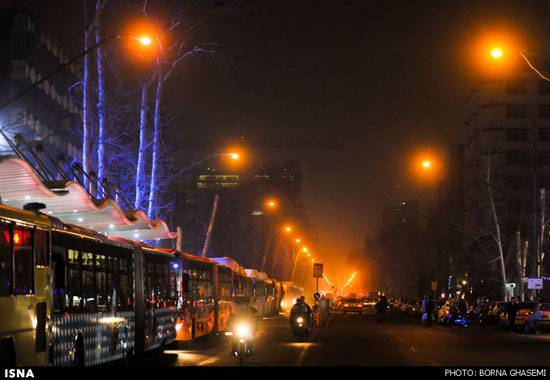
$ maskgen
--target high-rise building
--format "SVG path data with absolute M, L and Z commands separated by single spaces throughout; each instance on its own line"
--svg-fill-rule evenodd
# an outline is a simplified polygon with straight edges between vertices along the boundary
M 13 149 L 8 144 L 7 140 L 14 142 L 38 168 L 37 159 L 44 159 L 40 155 L 49 154 L 55 162 L 62 154 L 68 162 L 81 159 L 81 144 L 77 135 L 82 121 L 81 92 L 79 67 L 76 63 L 60 71 L 37 86 L 31 88 L 46 76 L 62 66 L 68 60 L 67 56 L 51 37 L 44 32 L 39 15 L 13 6 L 0 7 L 0 104 L 5 105 L 0 111 L 0 128 L 5 135 L 0 137 L 0 154 L 13 154 Z M 38 158 L 32 155 L 29 149 L 38 153 Z M 46 169 L 52 171 L 56 170 L 50 166 Z M 29 89 L 23 96 L 17 97 Z
M 518 60 L 517 64 L 507 70 L 487 77 L 474 86 L 466 101 L 465 144 L 465 209 L 470 218 L 478 226 L 492 227 L 488 231 L 495 231 L 494 219 L 490 207 L 489 191 L 491 192 L 495 203 L 503 248 L 506 251 L 515 244 L 514 240 L 519 232 L 522 241 L 529 240 L 532 253 L 536 245 L 537 223 L 535 211 L 544 188 L 550 188 L 550 82 L 542 78 L 523 61 Z M 530 63 L 544 75 L 548 76 L 549 63 L 546 57 L 539 56 L 529 56 Z M 507 266 L 507 282 L 519 284 L 522 282 L 513 263 Z

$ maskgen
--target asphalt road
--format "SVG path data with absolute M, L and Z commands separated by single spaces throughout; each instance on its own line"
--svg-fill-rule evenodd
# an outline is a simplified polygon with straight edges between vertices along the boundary
M 510 332 L 494 326 L 482 328 L 475 326 L 467 328 L 456 326 L 447 328 L 436 325 L 430 328 L 423 327 L 418 318 L 398 312 L 389 312 L 384 324 L 378 324 L 371 316 L 333 314 L 327 327 L 315 328 L 308 342 L 297 342 L 290 332 L 288 316 L 284 314 L 261 320 L 253 354 L 247 358 L 246 366 L 359 366 L 405 368 L 412 366 L 419 367 L 515 367 L 545 367 L 549 365 L 550 333 L 531 335 Z M 175 345 L 167 348 L 161 356 L 146 358 L 133 365 L 142 366 L 239 366 L 238 360 L 230 355 L 230 340 L 226 337 L 219 336 L 197 342 L 190 347 Z

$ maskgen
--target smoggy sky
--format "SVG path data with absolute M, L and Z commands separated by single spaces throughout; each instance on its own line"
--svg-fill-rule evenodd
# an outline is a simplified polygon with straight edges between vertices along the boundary
M 535 48 L 542 33 L 547 33 L 548 5 L 546 1 L 431 1 L 347 0 L 341 1 L 280 0 L 276 1 L 248 1 L 238 14 L 225 16 L 218 26 L 227 31 L 223 40 L 227 62 L 202 61 L 190 63 L 180 77 L 172 82 L 171 93 L 180 115 L 173 133 L 184 142 L 214 137 L 223 141 L 241 136 L 265 139 L 338 143 L 343 149 L 271 149 L 247 152 L 249 163 L 259 165 L 270 159 L 294 158 L 302 163 L 304 175 L 303 200 L 322 243 L 318 259 L 326 264 L 326 273 L 331 278 L 331 264 L 342 269 L 342 254 L 363 249 L 365 237 L 374 235 L 383 205 L 419 197 L 424 200 L 431 189 L 415 185 L 407 171 L 411 153 L 422 147 L 444 149 L 447 143 L 462 142 L 464 100 L 476 74 L 474 63 L 474 40 L 495 32 L 519 33 Z M 64 2 L 44 1 L 55 5 L 45 8 L 45 21 L 75 15 L 55 6 Z M 332 276 L 344 282 L 355 265 L 351 264 Z M 58 34 L 67 25 L 55 25 Z M 60 38 L 68 40 L 72 37 L 62 33 Z M 81 2 L 72 2 L 72 7 L 77 9 Z

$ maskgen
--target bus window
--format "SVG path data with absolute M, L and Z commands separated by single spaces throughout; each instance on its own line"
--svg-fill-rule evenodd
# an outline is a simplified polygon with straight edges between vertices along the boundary
M 25 295 L 33 293 L 33 276 L 34 278 L 33 264 L 32 229 L 20 226 L 16 226 L 13 232 L 14 254 L 14 267 L 15 271 L 14 288 L 15 295 Z
M 123 311 L 131 310 L 133 305 L 132 306 L 131 287 L 131 279 L 129 275 L 129 260 L 123 258 L 119 258 L 119 267 L 117 287 L 116 291 L 117 297 L 117 304 L 118 310 Z
M 53 283 L 54 287 L 53 292 L 53 305 L 55 313 L 61 313 L 65 311 L 65 293 L 64 293 L 66 285 L 65 278 L 65 265 L 64 260 L 62 255 L 58 254 L 52 254 L 53 276 Z
M 81 280 L 80 259 L 80 252 L 76 250 L 72 249 L 68 249 L 68 257 L 67 280 L 67 286 L 66 301 L 67 311 L 71 313 L 79 312 L 81 305 L 81 286 L 82 278 Z
M 48 236 L 48 232 L 44 230 L 36 229 L 34 239 L 35 263 L 36 266 L 49 266 L 49 251 Z
M 0 297 L 5 296 L 9 296 L 11 288 L 11 267 L 12 269 L 11 260 L 10 228 L 10 224 L 2 221 L 0 221 Z

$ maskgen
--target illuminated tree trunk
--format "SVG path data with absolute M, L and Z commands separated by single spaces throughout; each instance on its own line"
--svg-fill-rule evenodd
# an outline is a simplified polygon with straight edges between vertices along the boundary
M 102 183 L 105 176 L 105 121 L 104 98 L 103 68 L 102 63 L 103 58 L 102 49 L 99 45 L 97 51 L 97 62 L 98 84 L 98 101 L 97 105 L 98 115 L 98 135 L 97 158 L 97 173 L 98 179 L 97 190 L 98 194 L 96 196 L 99 198 L 104 198 L 104 191 Z M 96 13 L 97 25 L 95 35 L 97 44 L 101 41 L 100 24 L 100 15 L 106 2 L 102 2 L 101 0 L 97 0 L 96 5 Z
M 148 84 L 143 82 L 142 89 L 140 112 L 139 146 L 138 151 L 138 156 L 135 183 L 135 192 L 134 207 L 136 210 L 140 208 L 142 201 L 144 177 L 145 173 L 145 163 L 144 159 L 146 148 L 146 135 L 147 113 L 147 106 Z
M 150 219 L 154 218 L 154 207 L 156 199 L 157 189 L 157 182 L 159 158 L 159 154 L 160 122 L 160 108 L 163 82 L 160 67 L 159 70 L 159 79 L 157 83 L 157 87 L 155 103 L 154 122 L 152 157 L 151 178 L 148 205 L 148 210 L 147 214 Z
M 487 186 L 489 197 L 490 204 L 491 214 L 494 224 L 495 231 L 494 235 L 492 235 L 497 245 L 498 250 L 499 254 L 499 260 L 500 274 L 502 285 L 502 291 L 506 301 L 508 298 L 508 293 L 506 287 L 507 281 L 505 264 L 500 227 L 493 195 L 491 186 Z M 486 159 L 487 165 L 486 182 L 490 183 L 491 178 L 490 175 L 491 165 L 491 161 L 488 155 Z
M 89 119 L 89 109 L 88 105 L 89 101 L 89 54 L 84 55 L 83 80 L 83 91 L 82 110 L 83 114 L 82 127 L 82 169 L 87 175 L 89 172 L 89 167 L 91 143 Z M 89 33 L 91 28 L 88 24 L 87 7 L 86 0 L 83 0 L 84 22 L 84 50 L 86 51 L 89 47 Z M 85 189 L 88 185 L 88 181 L 86 175 L 83 175 L 83 182 Z

